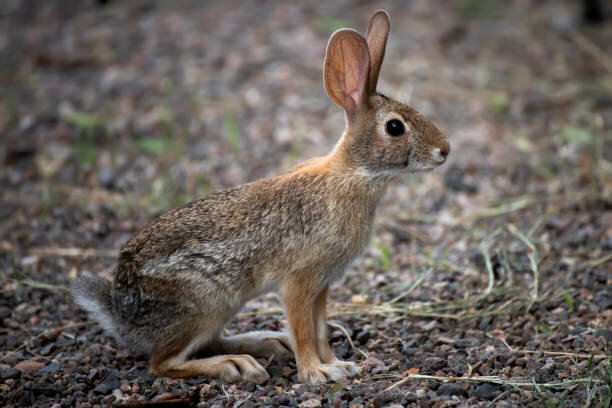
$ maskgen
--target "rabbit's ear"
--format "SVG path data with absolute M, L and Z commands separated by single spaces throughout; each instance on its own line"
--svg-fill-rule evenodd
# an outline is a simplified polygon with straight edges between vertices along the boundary
M 370 55 L 370 72 L 368 86 L 369 93 L 372 94 L 376 92 L 376 87 L 386 47 L 387 39 L 390 29 L 390 20 L 386 10 L 378 10 L 372 17 L 369 23 L 366 36 Z
M 367 104 L 369 74 L 370 68 L 370 59 L 367 42 L 359 33 L 350 29 L 342 29 L 335 32 L 330 39 L 327 47 L 324 68 L 324 76 L 325 88 L 328 95 L 334 102 L 345 110 L 350 121 L 362 105 Z

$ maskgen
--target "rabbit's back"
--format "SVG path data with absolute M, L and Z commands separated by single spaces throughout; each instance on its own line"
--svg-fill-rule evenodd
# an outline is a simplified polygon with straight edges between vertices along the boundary
M 282 280 L 284 276 L 315 265 L 320 269 L 328 269 L 331 281 L 361 251 L 367 242 L 376 203 L 381 194 L 375 194 L 359 177 L 333 176 L 305 171 L 242 185 L 232 189 L 216 193 L 166 213 L 135 236 L 124 247 L 121 252 L 116 281 L 119 285 L 131 286 L 135 280 L 169 274 L 180 275 L 182 279 L 196 282 L 205 279 L 209 290 L 233 293 L 252 290 L 267 279 Z M 364 199 L 364 190 L 368 190 L 371 199 Z

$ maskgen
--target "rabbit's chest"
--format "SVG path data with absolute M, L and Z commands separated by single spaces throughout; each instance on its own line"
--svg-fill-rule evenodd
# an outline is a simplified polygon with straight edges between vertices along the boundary
M 338 206 L 331 212 L 332 216 L 328 223 L 326 223 L 326 232 L 320 237 L 319 241 L 320 253 L 327 265 L 327 270 L 330 275 L 331 280 L 335 280 L 339 278 L 346 267 L 353 261 L 362 254 L 368 244 L 371 235 L 374 216 L 375 206 L 363 206 L 363 202 L 356 205 L 348 204 L 350 205 Z
M 374 210 L 367 212 L 348 212 L 343 219 L 337 222 L 337 229 L 334 233 L 334 237 L 336 244 L 334 249 L 343 252 L 349 262 L 353 260 L 363 252 L 369 241 L 371 235 L 374 216 Z

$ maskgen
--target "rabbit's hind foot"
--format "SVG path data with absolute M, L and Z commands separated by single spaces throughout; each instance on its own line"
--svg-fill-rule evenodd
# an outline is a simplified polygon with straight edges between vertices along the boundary
M 188 330 L 190 325 L 183 325 L 183 330 L 176 330 L 173 337 L 157 344 L 151 356 L 151 372 L 159 377 L 186 378 L 201 376 L 211 378 L 217 378 L 229 382 L 247 381 L 260 384 L 270 378 L 264 367 L 250 355 L 239 353 L 227 353 L 199 358 L 189 359 L 197 349 L 214 346 L 217 330 L 201 330 Z M 219 327 L 218 324 L 208 324 L 209 327 Z M 193 337 L 189 336 L 195 332 L 200 334 Z
M 210 378 L 217 378 L 229 382 L 234 382 L 245 381 L 260 384 L 266 381 L 269 377 L 264 367 L 259 363 L 250 355 L 221 355 L 207 358 L 192 360 L 186 360 L 175 357 L 167 359 L 159 363 L 152 360 L 151 367 L 151 372 L 159 377 L 186 378 L 202 376 Z
M 237 354 L 248 354 L 256 357 L 273 358 L 280 360 L 287 359 L 293 357 L 293 350 L 289 336 L 285 332 L 265 331 L 257 331 L 226 337 L 221 337 L 218 341 L 224 353 Z

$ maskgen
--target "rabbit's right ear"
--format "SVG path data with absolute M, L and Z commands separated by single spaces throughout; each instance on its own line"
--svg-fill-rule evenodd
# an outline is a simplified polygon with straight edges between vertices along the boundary
M 370 68 L 370 57 L 367 42 L 359 33 L 350 29 L 342 29 L 335 32 L 330 39 L 327 47 L 324 68 L 324 79 L 326 91 L 331 100 L 344 109 L 347 114 L 349 121 L 353 118 L 359 109 L 367 103 Z
M 366 36 L 370 54 L 371 64 L 369 80 L 369 92 L 372 94 L 376 92 L 376 87 L 381 67 L 385 52 L 387 40 L 390 29 L 390 20 L 386 10 L 378 10 L 372 17 L 369 23 Z

